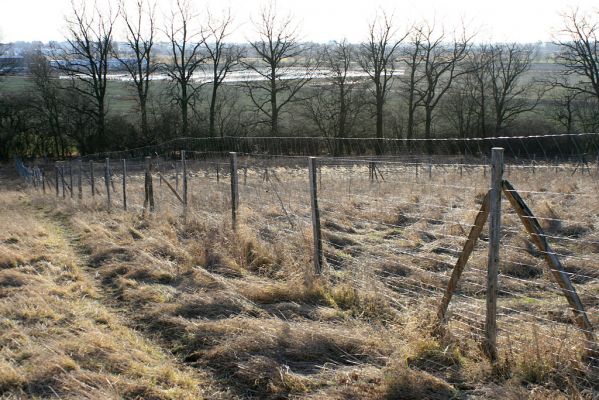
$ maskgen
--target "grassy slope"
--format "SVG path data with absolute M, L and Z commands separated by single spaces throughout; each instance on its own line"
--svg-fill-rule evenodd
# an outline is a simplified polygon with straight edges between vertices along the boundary
M 0 237 L 3 273 L 11 276 L 0 290 L 5 303 L 0 315 L 18 327 L 24 317 L 12 314 L 26 303 L 33 329 L 23 335 L 34 344 L 20 347 L 8 339 L 0 375 L 3 390 L 16 395 L 35 394 L 42 396 L 55 389 L 63 397 L 80 397 L 89 385 L 104 397 L 176 398 L 195 397 L 201 387 L 208 398 L 220 386 L 223 398 L 336 398 L 340 399 L 493 398 L 585 398 L 574 384 L 550 366 L 532 360 L 511 367 L 509 373 L 493 372 L 475 345 L 430 337 L 429 318 L 414 310 L 393 311 L 377 293 L 342 283 L 320 281 L 306 274 L 305 255 L 297 251 L 297 242 L 280 249 L 266 248 L 251 229 L 242 229 L 236 234 L 221 223 L 192 214 L 185 220 L 166 209 L 151 217 L 117 211 L 108 214 L 92 202 L 80 208 L 50 197 L 34 200 L 25 192 L 2 192 L 9 207 L 2 214 L 8 230 Z M 44 374 L 26 360 L 51 359 L 43 365 L 60 367 Z M 78 258 L 73 251 L 73 241 L 86 255 Z M 150 392 L 137 393 L 134 389 L 147 387 Z M 173 353 L 178 362 L 168 358 L 165 353 Z M 194 373 L 179 365 L 194 366 Z
M 102 304 L 102 294 L 79 265 L 79 259 L 63 227 L 44 216 L 43 211 L 30 206 L 28 197 L 16 191 L 1 192 L 0 224 L 3 228 L 0 232 L 0 392 L 4 398 L 140 398 L 173 399 L 209 397 L 212 389 L 207 379 L 198 371 L 183 367 L 167 353 L 125 325 L 122 317 Z

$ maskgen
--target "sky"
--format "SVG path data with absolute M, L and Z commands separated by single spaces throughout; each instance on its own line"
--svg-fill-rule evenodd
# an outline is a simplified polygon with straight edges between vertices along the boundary
M 277 0 L 277 9 L 280 14 L 291 14 L 300 24 L 303 40 L 321 42 L 346 38 L 353 42 L 360 42 L 366 35 L 368 24 L 381 9 L 395 16 L 398 26 L 406 26 L 426 19 L 443 25 L 452 30 L 464 21 L 471 32 L 476 32 L 479 41 L 510 41 L 525 42 L 550 41 L 553 33 L 561 27 L 560 13 L 572 8 L 584 10 L 597 10 L 599 6 L 598 0 L 454 0 L 448 1 L 433 0 Z M 64 17 L 71 8 L 71 0 L 0 0 L 0 42 L 41 40 L 45 42 L 64 39 L 65 26 Z M 231 39 L 239 42 L 254 38 L 254 30 L 251 20 L 265 3 L 265 0 L 191 0 L 198 11 L 208 8 L 217 11 L 229 6 L 235 16 L 237 28 Z M 156 0 L 163 16 L 169 9 L 172 0 Z M 105 4 L 108 0 L 96 0 Z M 122 30 L 117 29 L 117 38 Z

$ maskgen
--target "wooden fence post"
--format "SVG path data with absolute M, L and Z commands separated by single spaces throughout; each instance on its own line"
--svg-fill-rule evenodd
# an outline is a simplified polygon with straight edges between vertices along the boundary
M 61 164 L 60 171 L 62 187 L 62 196 L 64 200 L 66 197 L 66 184 L 64 176 L 64 164 Z
M 45 196 L 46 192 L 46 186 L 45 175 L 45 171 L 44 169 L 40 169 L 41 179 L 43 193 Z
M 111 196 L 110 179 L 110 175 L 109 177 L 110 171 L 109 158 L 105 158 L 105 169 L 104 174 L 106 193 L 108 210 L 110 210 L 111 206 Z
M 497 309 L 498 274 L 499 268 L 499 249 L 501 222 L 501 198 L 502 194 L 503 162 L 503 148 L 492 148 L 492 161 L 491 182 L 489 211 L 490 215 L 489 234 L 488 266 L 487 275 L 486 306 L 485 337 L 485 344 L 484 348 L 487 355 L 494 363 L 497 359 L 497 323 L 496 319 Z
M 154 204 L 153 189 L 151 171 L 151 157 L 147 156 L 145 159 L 145 188 L 144 209 L 147 209 L 149 205 L 150 212 L 154 212 Z
M 177 193 L 179 190 L 179 171 L 178 166 L 176 161 L 174 162 L 175 174 L 175 186 Z
M 78 176 L 77 180 L 78 186 L 78 199 L 81 200 L 82 200 L 83 196 L 82 177 L 83 173 L 82 169 L 83 169 L 82 165 L 82 161 L 80 157 L 78 160 Z
M 95 197 L 95 184 L 94 169 L 93 162 L 91 159 L 89 163 L 90 169 L 90 179 L 91 191 L 92 197 Z
M 309 157 L 308 161 L 310 189 L 311 201 L 312 226 L 313 228 L 313 258 L 315 274 L 320 275 L 322 271 L 322 243 L 320 223 L 320 217 L 318 205 L 317 186 L 317 174 L 316 157 Z
M 69 186 L 70 198 L 73 199 L 73 194 L 74 196 L 73 189 L 73 178 L 72 163 L 70 160 L 68 165 L 69 173 Z
M 231 199 L 232 221 L 232 226 L 235 231 L 237 227 L 237 213 L 239 202 L 238 182 L 237 159 L 237 153 L 231 151 L 230 156 L 230 164 L 231 186 Z
M 55 163 L 55 185 L 56 197 L 59 197 L 59 168 L 58 163 Z
M 127 174 L 127 170 L 126 159 L 122 159 L 122 164 L 123 174 L 122 179 L 123 179 L 122 183 L 123 199 L 123 208 L 126 212 L 127 208 L 127 193 L 126 186 Z
M 186 212 L 187 211 L 188 199 L 188 192 L 187 171 L 186 156 L 186 152 L 185 150 L 181 150 L 181 154 L 182 174 L 182 190 L 184 211 Z

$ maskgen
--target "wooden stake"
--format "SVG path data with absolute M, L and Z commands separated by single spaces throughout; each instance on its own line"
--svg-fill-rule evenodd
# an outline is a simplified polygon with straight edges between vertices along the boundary
M 73 199 L 73 194 L 74 196 L 73 189 L 73 175 L 72 166 L 72 162 L 69 162 L 69 190 L 71 199 Z
M 152 212 L 154 211 L 154 201 L 152 180 L 151 171 L 151 157 L 147 156 L 145 159 L 145 192 L 144 205 L 144 209 L 148 209 L 149 205 L 149 211 Z
M 185 150 L 181 150 L 181 154 L 182 174 L 182 181 L 183 201 L 184 209 L 185 213 L 187 211 L 188 199 L 188 190 L 187 173 L 186 154 Z
M 40 172 L 41 176 L 41 180 L 43 193 L 45 196 L 46 192 L 46 184 L 45 173 L 44 169 L 41 169 Z
M 111 200 L 110 169 L 109 158 L 105 158 L 105 168 L 104 175 L 106 192 L 107 196 L 106 195 L 107 201 L 107 207 L 109 211 L 111 207 Z
M 82 161 L 79 157 L 78 162 L 78 176 L 77 180 L 78 186 L 78 199 L 81 200 L 82 200 L 83 196 L 82 177 L 83 173 L 82 169 L 83 169 L 82 165 Z
M 56 197 L 59 197 L 59 167 L 57 162 L 55 165 L 55 185 Z
M 232 226 L 234 230 L 237 228 L 237 213 L 239 202 L 238 182 L 237 159 L 237 153 L 231 151 L 230 156 L 230 164 L 231 186 L 231 199 L 232 221 Z
M 310 190 L 311 200 L 312 228 L 313 226 L 313 254 L 314 270 L 316 275 L 320 275 L 322 272 L 322 244 L 319 209 L 318 205 L 317 186 L 317 172 L 316 157 L 309 157 L 308 163 L 309 169 Z
M 501 202 L 503 167 L 503 148 L 492 148 L 492 162 L 489 214 L 490 212 L 489 232 L 488 268 L 487 273 L 486 308 L 485 335 L 485 344 L 484 348 L 487 355 L 494 363 L 497 359 L 497 323 L 496 319 L 497 309 L 498 274 L 499 270 L 499 249 L 501 222 Z
M 60 170 L 61 179 L 62 187 L 62 194 L 64 200 L 66 197 L 66 184 L 64 176 L 64 165 L 61 165 Z
M 94 170 L 93 161 L 90 160 L 89 164 L 90 170 L 90 179 L 91 191 L 92 197 L 95 197 L 95 183 Z
M 127 208 L 127 192 L 126 188 L 127 174 L 127 170 L 126 159 L 122 159 L 122 166 L 123 172 L 122 181 L 123 201 L 123 208 L 126 212 Z

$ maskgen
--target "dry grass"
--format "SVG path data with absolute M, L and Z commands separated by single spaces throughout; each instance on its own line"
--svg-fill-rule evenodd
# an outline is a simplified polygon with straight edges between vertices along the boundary
M 467 268 L 450 309 L 451 319 L 446 337 L 431 337 L 435 309 L 487 187 L 482 176 L 459 177 L 449 174 L 411 179 L 385 171 L 386 182 L 368 183 L 366 169 L 322 168 L 321 200 L 326 272 L 320 278 L 312 274 L 311 236 L 305 174 L 293 168 L 278 167 L 275 174 L 282 180 L 263 181 L 262 168 L 248 170 L 248 185 L 242 188 L 238 230 L 230 229 L 226 178 L 217 183 L 209 170 L 193 172 L 190 184 L 192 207 L 184 218 L 172 196 L 155 182 L 158 211 L 145 217 L 139 208 L 141 180 L 132 180 L 130 197 L 135 211 L 104 210 L 103 197 L 80 204 L 20 193 L 9 193 L 18 215 L 40 208 L 28 224 L 12 227 L 0 243 L 0 290 L 18 293 L 23 317 L 6 307 L 0 313 L 15 321 L 26 318 L 57 330 L 35 340 L 62 351 L 55 353 L 36 347 L 31 354 L 52 358 L 61 379 L 51 387 L 65 397 L 76 380 L 102 391 L 96 397 L 181 398 L 214 392 L 225 398 L 405 399 L 494 398 L 591 398 L 598 385 L 597 376 L 585 364 L 581 340 L 565 302 L 513 213 L 505 209 L 501 274 L 500 363 L 492 368 L 481 353 L 479 331 L 484 321 L 486 238 L 483 234 Z M 580 255 L 563 261 L 596 325 L 598 275 L 590 257 L 598 252 L 595 224 L 596 204 L 583 200 L 595 189 L 537 173 L 534 182 L 514 173 L 515 186 L 532 191 L 523 195 L 552 235 L 577 240 L 556 240 L 553 244 L 561 254 Z M 9 358 L 0 367 L 0 375 L 13 394 L 24 390 L 35 377 L 23 379 L 19 362 Z M 64 306 L 32 300 L 52 276 L 51 291 L 75 293 Z M 70 256 L 69 267 L 58 273 L 43 263 L 55 264 L 47 246 Z M 110 377 L 111 386 L 94 384 L 79 375 L 100 371 Z M 95 334 L 81 340 L 81 330 L 65 328 L 79 322 Z M 169 373 L 156 371 L 161 356 L 169 363 Z M 90 317 L 89 303 L 104 310 L 101 317 Z M 31 286 L 36 291 L 24 293 L 21 288 Z M 43 236 L 50 226 L 58 232 Z M 20 341 L 17 333 L 6 342 Z
M 192 399 L 208 396 L 210 384 L 202 374 L 182 366 L 165 352 L 126 326 L 121 316 L 101 304 L 101 294 L 78 263 L 78 257 L 62 227 L 47 220 L 41 211 L 27 205 L 27 197 L 18 192 L 1 192 L 0 196 L 3 206 L 0 210 L 0 252 L 4 258 L 0 275 L 0 391 L 5 398 L 115 398 Z

